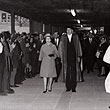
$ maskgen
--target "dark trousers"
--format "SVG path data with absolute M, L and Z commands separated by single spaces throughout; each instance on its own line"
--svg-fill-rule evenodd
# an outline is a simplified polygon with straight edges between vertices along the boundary
M 32 68 L 32 76 L 36 76 L 37 72 L 37 62 L 38 64 L 37 59 L 34 59 L 32 63 L 31 62 Z
M 23 80 L 24 82 L 24 72 L 23 68 L 22 59 L 20 59 L 19 62 L 16 75 L 15 78 L 15 84 L 18 84 L 22 82 Z
M 10 86 L 10 80 L 12 68 L 12 64 L 11 59 L 8 55 L 6 58 L 6 65 L 4 70 L 3 81 L 3 92 L 6 92 L 11 89 Z
M 3 79 L 4 71 L 4 67 L 5 65 L 0 64 L 0 93 L 3 92 Z
M 62 63 L 59 61 L 55 61 L 56 67 L 56 69 L 57 77 L 55 77 L 55 81 L 58 81 L 59 76 L 61 71 Z
M 67 64 L 67 68 L 66 79 L 66 89 L 70 90 L 72 90 L 70 89 L 75 90 L 77 85 L 76 76 L 76 62 L 75 61 L 72 63 Z
M 87 68 L 88 72 L 93 71 L 94 66 L 96 59 L 95 57 L 91 56 L 89 57 L 88 57 L 86 61 L 87 61 Z
M 3 88 L 3 92 L 7 92 L 10 88 L 10 79 L 11 75 L 12 65 L 11 58 L 10 57 L 6 57 L 6 65 L 4 70 L 3 79 L 3 86 L 2 84 Z
M 7 68 L 5 68 L 3 78 L 3 92 L 8 92 L 6 91 L 10 89 L 10 80 L 11 72 L 8 71 Z

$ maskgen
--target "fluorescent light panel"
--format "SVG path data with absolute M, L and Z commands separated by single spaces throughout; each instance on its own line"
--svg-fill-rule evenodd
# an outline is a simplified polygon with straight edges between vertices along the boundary
M 71 9 L 71 12 L 72 16 L 76 16 L 75 10 L 73 9 Z
M 80 24 L 80 20 L 77 20 L 78 24 Z

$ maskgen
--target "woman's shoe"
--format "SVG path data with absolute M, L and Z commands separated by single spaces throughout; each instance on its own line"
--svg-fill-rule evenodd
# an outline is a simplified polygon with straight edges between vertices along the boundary
M 52 91 L 52 87 L 53 86 L 49 87 L 48 92 L 51 92 Z
M 50 92 L 53 90 L 51 89 L 47 90 Z
M 44 93 L 48 92 L 47 91 L 47 89 L 42 92 Z

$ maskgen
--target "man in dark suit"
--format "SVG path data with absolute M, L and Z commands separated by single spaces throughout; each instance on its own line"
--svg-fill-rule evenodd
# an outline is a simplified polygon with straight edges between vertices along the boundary
M 86 58 L 87 72 L 88 73 L 93 72 L 93 68 L 95 63 L 96 58 L 95 54 L 96 55 L 97 48 L 98 44 L 97 40 L 95 39 L 93 34 L 92 33 L 88 33 L 88 37 L 85 41 L 85 49 L 86 53 L 85 51 L 86 55 L 85 53 Z
M 56 58 L 55 62 L 56 66 L 57 77 L 55 78 L 55 82 L 58 82 L 58 80 L 61 70 L 61 64 L 62 66 L 61 61 L 61 59 L 60 58 Z M 53 37 L 54 41 L 53 39 L 53 44 L 55 44 L 57 48 L 58 49 L 60 41 L 60 38 L 58 32 L 54 32 Z
M 2 33 L 3 37 L 4 42 L 3 40 L 4 50 L 5 58 L 6 62 L 4 63 L 6 63 L 4 71 L 3 82 L 3 94 L 2 95 L 12 94 L 15 92 L 13 91 L 15 90 L 11 89 L 10 84 L 10 80 L 12 68 L 12 64 L 11 55 L 10 51 L 9 40 L 11 36 L 10 35 L 9 36 L 7 32 L 4 32 Z
M 0 36 L 0 95 L 7 95 L 7 93 L 4 93 L 3 86 L 3 77 L 4 79 L 3 75 L 4 77 L 4 71 L 6 63 L 5 62 L 5 56 L 3 42 L 3 37 L 1 33 Z
M 77 80 L 77 76 L 78 64 L 80 61 L 80 57 L 82 56 L 82 52 L 80 42 L 77 34 L 73 32 L 73 29 L 69 28 L 67 28 L 67 34 L 62 36 L 61 39 L 59 46 L 59 53 L 61 58 L 62 66 L 62 74 L 66 84 L 66 90 L 67 92 L 72 90 L 72 92 L 76 92 Z

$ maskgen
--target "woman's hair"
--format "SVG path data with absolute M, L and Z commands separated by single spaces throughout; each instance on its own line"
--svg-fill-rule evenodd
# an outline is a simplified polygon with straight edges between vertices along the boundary
M 6 41 L 6 39 L 10 39 L 11 37 L 11 35 L 9 31 L 5 31 L 1 33 L 5 39 Z

